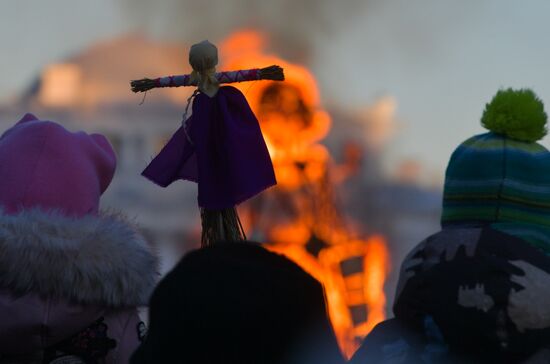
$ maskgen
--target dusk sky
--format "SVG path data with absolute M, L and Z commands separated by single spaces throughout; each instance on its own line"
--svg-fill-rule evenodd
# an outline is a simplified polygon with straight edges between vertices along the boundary
M 311 68 L 319 82 L 323 99 L 328 103 L 341 105 L 353 109 L 373 103 L 378 96 L 389 95 L 395 98 L 397 105 L 398 132 L 386 148 L 386 162 L 391 166 L 406 158 L 418 160 L 437 175 L 442 176 L 450 153 L 458 144 L 471 135 L 483 132 L 478 121 L 484 106 L 500 87 L 532 87 L 550 108 L 550 44 L 548 38 L 550 34 L 550 2 L 545 0 L 416 0 L 372 0 L 359 7 L 353 17 L 343 17 L 330 33 L 321 35 L 312 42 Z M 2 47 L 0 89 L 0 102 L 7 102 L 24 89 L 46 64 L 60 60 L 84 49 L 95 42 L 137 30 L 158 38 L 182 37 L 181 32 L 170 34 L 174 26 L 164 29 L 158 21 L 178 0 L 157 1 L 146 11 L 157 12 L 156 22 L 145 22 L 131 10 L 132 1 L 126 0 L 33 0 L 0 0 L 0 43 Z M 183 45 L 202 39 L 181 39 Z M 227 31 L 235 30 L 235 23 Z M 200 28 L 192 35 L 201 34 Z M 205 37 L 209 33 L 205 24 Z M 550 146 L 546 138 L 542 143 Z

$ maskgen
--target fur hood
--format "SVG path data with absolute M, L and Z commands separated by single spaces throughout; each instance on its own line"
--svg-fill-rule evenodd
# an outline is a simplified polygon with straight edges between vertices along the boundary
M 136 228 L 116 214 L 75 218 L 66 217 L 56 212 L 45 212 L 38 210 L 27 210 L 15 215 L 9 215 L 0 210 L 0 287 L 8 289 L 18 295 L 36 293 L 44 296 L 65 299 L 82 304 L 99 305 L 111 307 L 141 306 L 147 303 L 157 280 L 157 260 L 145 240 Z

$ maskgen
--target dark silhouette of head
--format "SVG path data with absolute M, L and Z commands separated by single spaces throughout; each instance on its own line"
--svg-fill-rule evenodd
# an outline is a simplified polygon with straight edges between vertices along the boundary
M 245 242 L 221 244 L 191 252 L 164 278 L 155 291 L 151 301 L 149 331 L 145 340 L 132 359 L 132 364 L 151 363 L 163 363 L 240 364 L 251 363 L 280 364 L 331 364 L 344 362 L 327 316 L 323 291 L 319 283 L 294 263 L 282 256 L 270 252 L 255 243 Z

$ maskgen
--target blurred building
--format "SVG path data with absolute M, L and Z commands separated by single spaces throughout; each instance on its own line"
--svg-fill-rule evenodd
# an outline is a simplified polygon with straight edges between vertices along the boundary
M 387 310 L 390 315 L 401 262 L 407 253 L 417 244 L 440 228 L 439 223 L 442 200 L 442 192 L 440 188 L 426 185 L 426 174 L 424 168 L 419 162 L 412 159 L 403 161 L 397 168 L 396 172 L 390 175 L 384 170 L 382 160 L 389 141 L 398 128 L 395 113 L 396 107 L 395 100 L 386 96 L 377 100 L 369 106 L 359 110 L 347 110 L 333 104 L 329 110 L 335 124 L 326 140 L 327 144 L 332 151 L 337 163 L 341 165 L 350 164 L 350 158 L 358 171 L 341 182 L 337 190 L 339 207 L 348 218 L 348 222 L 356 232 L 364 235 L 379 234 L 385 237 L 391 256 L 391 269 L 386 281 Z

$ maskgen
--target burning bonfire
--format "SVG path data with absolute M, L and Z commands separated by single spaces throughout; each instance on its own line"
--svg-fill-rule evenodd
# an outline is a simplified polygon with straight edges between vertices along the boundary
M 385 319 L 385 305 L 384 284 L 389 268 L 389 256 L 383 236 L 375 236 L 363 239 L 354 236 L 336 207 L 332 181 L 346 179 L 341 174 L 345 169 L 332 168 L 332 161 L 328 150 L 318 142 L 328 134 L 331 122 L 330 117 L 321 107 L 316 80 L 306 68 L 263 53 L 264 38 L 256 31 L 244 31 L 234 34 L 221 45 L 222 59 L 226 60 L 224 69 L 247 69 L 259 64 L 277 64 L 285 69 L 286 83 L 278 83 L 267 81 L 237 85 L 245 95 L 258 118 L 267 143 L 275 169 L 278 183 L 277 187 L 261 195 L 247 205 L 246 223 L 253 232 L 253 238 L 267 242 L 268 249 L 286 255 L 323 284 L 326 291 L 330 318 L 342 350 L 347 356 L 351 356 L 359 346 L 360 342 L 376 324 Z

